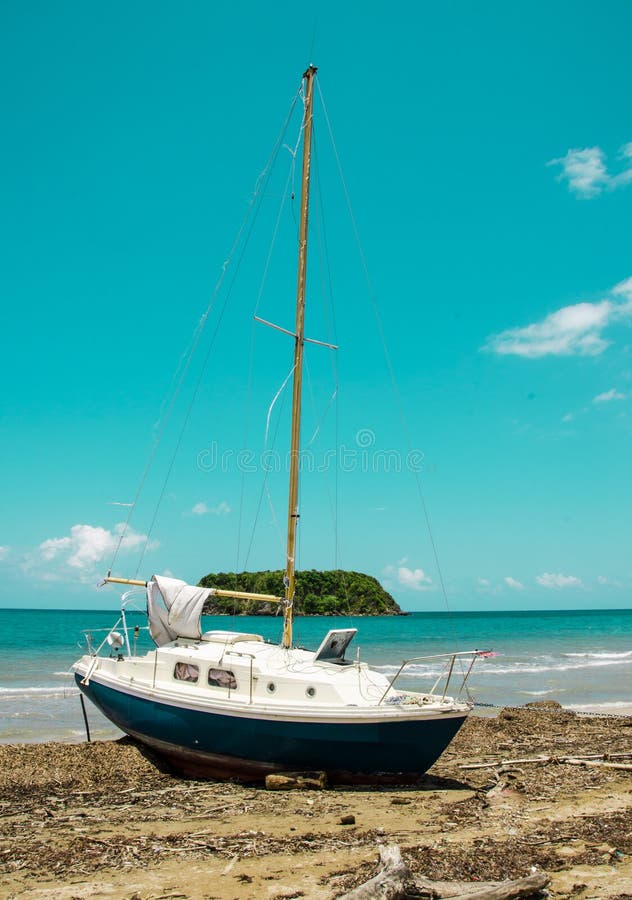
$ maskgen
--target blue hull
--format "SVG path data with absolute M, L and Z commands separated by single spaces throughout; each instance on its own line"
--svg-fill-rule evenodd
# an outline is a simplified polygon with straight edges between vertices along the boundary
M 92 679 L 87 685 L 81 684 L 81 675 L 75 675 L 77 685 L 104 714 L 123 731 L 155 750 L 182 771 L 198 776 L 227 777 L 255 780 L 275 771 L 306 770 L 324 770 L 335 780 L 362 780 L 366 777 L 400 773 L 419 778 L 436 761 L 465 721 L 466 716 L 407 721 L 368 723 L 313 723 L 233 716 L 185 708 L 135 696 L 100 684 Z

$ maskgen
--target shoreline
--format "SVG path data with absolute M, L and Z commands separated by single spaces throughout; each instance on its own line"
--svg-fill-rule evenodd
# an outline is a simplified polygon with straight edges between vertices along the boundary
M 379 843 L 398 843 L 412 870 L 440 880 L 497 880 L 525 876 L 533 866 L 549 872 L 553 898 L 624 900 L 632 880 L 632 769 L 614 767 L 632 763 L 632 717 L 579 716 L 556 708 L 526 707 L 502 710 L 496 717 L 472 716 L 439 761 L 417 786 L 270 792 L 259 786 L 178 778 L 158 767 L 131 740 L 0 745 L 0 806 L 4 821 L 0 844 L 0 895 L 4 897 L 115 898 L 224 898 L 336 897 L 375 874 Z M 602 754 L 630 754 L 611 764 L 570 764 L 558 760 Z M 356 823 L 343 826 L 341 818 L 353 814 Z M 461 764 L 491 765 L 467 770 Z M 540 755 L 549 761 L 525 762 Z

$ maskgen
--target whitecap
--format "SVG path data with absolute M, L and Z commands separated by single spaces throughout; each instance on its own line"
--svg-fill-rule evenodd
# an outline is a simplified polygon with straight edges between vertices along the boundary
M 527 660 L 518 660 L 511 662 L 505 657 L 501 657 L 502 662 L 490 659 L 486 660 L 475 666 L 473 672 L 476 677 L 506 675 L 535 675 L 551 672 L 562 672 L 614 666 L 625 666 L 632 665 L 632 653 L 629 659 L 627 655 L 612 657 L 608 656 L 592 657 L 584 657 L 582 661 L 573 662 L 548 656 L 531 658 Z M 445 673 L 447 667 L 440 667 L 435 665 L 411 664 L 402 671 L 401 678 L 422 678 L 437 677 Z M 400 666 L 390 665 L 377 665 L 372 667 L 387 675 L 394 675 L 400 670 Z
M 617 710 L 620 714 L 624 714 L 632 715 L 632 702 L 628 701 L 607 701 L 596 703 L 585 703 L 565 704 L 565 709 L 573 710 L 580 712 L 597 713 L 609 710 Z
M 34 696 L 64 697 L 70 694 L 79 694 L 79 689 L 73 686 L 64 687 L 56 686 L 32 686 L 16 688 L 8 688 L 0 687 L 0 696 L 4 697 L 17 696 L 27 697 Z
M 532 691 L 524 690 L 518 691 L 517 693 L 525 695 L 534 696 L 542 696 L 553 693 L 560 693 L 565 691 L 567 689 L 561 689 L 552 689 L 536 690 Z
M 561 655 L 565 657 L 578 658 L 611 659 L 623 659 L 632 657 L 632 650 L 628 651 L 609 651 L 581 652 L 572 652 L 564 653 Z

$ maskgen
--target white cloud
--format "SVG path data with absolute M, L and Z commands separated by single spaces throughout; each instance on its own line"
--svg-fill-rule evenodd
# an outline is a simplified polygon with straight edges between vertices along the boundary
M 526 326 L 508 329 L 488 338 L 484 349 L 502 355 L 515 355 L 527 358 L 536 358 L 549 355 L 566 356 L 593 356 L 602 353 L 611 343 L 602 336 L 603 331 L 614 322 L 632 318 L 632 277 L 616 286 L 609 292 L 611 296 L 594 303 L 583 302 L 563 307 L 549 314 L 542 320 Z M 619 301 L 619 297 L 625 297 L 624 302 Z
M 623 586 L 621 582 L 615 579 L 612 579 L 605 576 L 598 576 L 597 579 L 598 584 L 602 586 L 607 586 L 611 587 L 620 588 Z
M 483 578 L 478 578 L 478 585 L 482 587 L 489 587 L 490 583 L 489 579 Z
M 629 299 L 632 299 L 632 276 L 619 283 L 612 289 L 612 293 L 616 296 L 623 296 Z
M 629 142 L 621 146 L 619 153 L 620 158 L 628 159 L 632 159 L 632 142 Z
M 210 507 L 204 502 L 199 502 L 195 504 L 191 510 L 190 515 L 195 515 L 199 516 L 208 514 L 217 515 L 226 515 L 231 512 L 231 508 L 226 501 L 221 501 L 216 507 Z
M 524 590 L 524 584 L 510 576 L 504 578 L 505 584 L 512 589 L 517 590 Z
M 432 579 L 424 573 L 421 568 L 412 569 L 404 566 L 399 566 L 397 575 L 399 583 L 403 586 L 418 591 L 426 589 L 432 584 Z
M 432 585 L 432 578 L 426 574 L 421 568 L 412 569 L 406 566 L 398 564 L 398 567 L 390 565 L 384 569 L 384 575 L 390 578 L 394 577 L 399 585 L 407 589 L 420 591 L 429 589 Z
M 598 196 L 605 190 L 612 190 L 624 186 L 632 181 L 632 142 L 623 145 L 619 150 L 617 157 L 623 164 L 618 172 L 612 172 L 608 170 L 604 151 L 599 146 L 577 149 L 569 149 L 565 156 L 551 160 L 547 165 L 560 165 L 562 170 L 557 180 L 568 182 L 569 190 L 583 198 L 590 198 Z
M 594 397 L 593 403 L 603 403 L 610 402 L 616 400 L 624 400 L 626 395 L 623 393 L 613 388 Z
M 536 577 L 536 582 L 541 586 L 547 588 L 560 588 L 579 587 L 583 586 L 583 582 L 577 576 L 549 573 L 544 573 Z
M 50 538 L 42 542 L 35 553 L 26 554 L 23 566 L 28 573 L 43 580 L 61 580 L 71 577 L 90 582 L 95 577 L 98 566 L 104 559 L 112 555 L 120 543 L 120 551 L 124 552 L 140 548 L 147 540 L 147 536 L 136 532 L 131 528 L 119 523 L 111 530 L 98 526 L 79 524 L 72 526 L 68 535 L 62 537 Z M 147 546 L 150 550 L 158 547 L 158 542 L 150 541 Z
M 563 416 L 561 421 L 564 423 L 569 423 L 574 420 L 575 416 L 575 414 L 570 412 L 568 413 L 567 413 Z
M 598 195 L 607 184 L 609 178 L 605 162 L 605 154 L 598 146 L 580 149 L 570 149 L 564 157 L 551 160 L 547 165 L 561 165 L 562 173 L 558 176 L 558 180 L 567 180 L 569 189 L 583 197 L 592 197 Z
M 8 557 L 10 549 L 8 546 L 0 546 L 0 561 L 4 560 Z
M 215 516 L 227 516 L 231 510 L 229 505 L 225 500 L 221 500 L 216 506 L 209 506 L 205 502 L 196 503 L 191 511 L 191 515 L 198 516 L 204 516 L 208 515 Z

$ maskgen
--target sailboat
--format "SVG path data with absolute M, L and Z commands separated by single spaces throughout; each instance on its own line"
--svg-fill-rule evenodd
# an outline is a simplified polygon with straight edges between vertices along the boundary
M 154 574 L 147 581 L 108 576 L 105 582 L 126 585 L 120 619 L 98 647 L 89 649 L 73 666 L 77 687 L 118 728 L 168 761 L 176 770 L 196 776 L 258 780 L 273 772 L 326 771 L 331 781 L 367 782 L 386 778 L 417 779 L 434 763 L 464 723 L 473 706 L 463 689 L 479 650 L 405 659 L 393 679 L 357 658 L 345 658 L 357 628 L 330 629 L 314 651 L 297 647 L 293 641 L 296 542 L 299 513 L 299 464 L 301 449 L 301 411 L 314 83 L 317 69 L 311 65 L 303 75 L 302 170 L 294 356 L 284 595 L 278 596 L 195 586 L 174 578 Z M 259 635 L 228 630 L 202 631 L 201 620 L 204 603 L 213 596 L 280 604 L 283 614 L 282 640 L 277 645 Z M 145 590 L 149 633 L 156 647 L 138 654 L 125 613 L 133 593 Z M 398 681 L 410 663 L 441 663 L 442 674 L 427 694 L 398 688 Z M 448 693 L 460 672 L 457 695 Z

